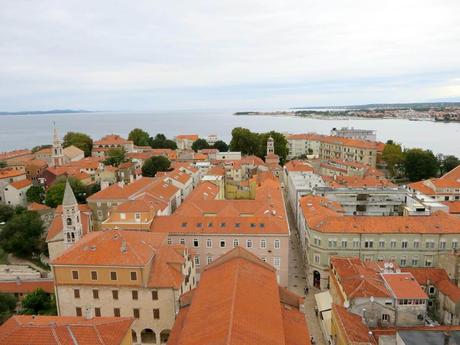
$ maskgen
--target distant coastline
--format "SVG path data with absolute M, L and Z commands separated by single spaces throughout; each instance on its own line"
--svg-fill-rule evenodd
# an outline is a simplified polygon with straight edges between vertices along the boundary
M 326 120 L 368 119 L 403 119 L 415 121 L 460 122 L 460 102 L 436 102 L 434 103 L 418 103 L 396 104 L 376 104 L 343 106 L 313 107 L 291 108 L 289 110 L 273 111 L 242 111 L 234 113 L 234 115 L 241 116 L 277 116 L 302 117 Z
M 65 114 L 86 113 L 92 113 L 96 111 L 82 110 L 77 110 L 65 109 L 63 110 L 57 109 L 55 110 L 35 111 L 29 111 L 9 112 L 0 112 L 0 116 L 3 115 L 38 115 L 61 114 Z

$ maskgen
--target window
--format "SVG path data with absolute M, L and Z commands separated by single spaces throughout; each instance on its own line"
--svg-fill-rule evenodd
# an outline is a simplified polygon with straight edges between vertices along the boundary
M 412 266 L 416 267 L 417 265 L 418 267 L 418 257 L 413 257 L 412 260 Z
M 341 245 L 342 248 L 347 248 L 347 242 L 348 244 L 347 240 L 342 240 Z
M 199 255 L 196 255 L 194 258 L 195 265 L 198 267 L 200 266 L 200 260 Z
M 420 247 L 420 243 L 419 240 L 415 240 L 413 244 L 414 249 L 418 249 Z
M 187 228 L 187 223 L 185 222 L 184 221 L 181 225 L 181 227 L 185 228 L 186 226 Z
M 318 246 L 321 246 L 321 239 L 317 237 L 315 237 L 314 240 L 314 244 Z
M 223 228 L 226 227 L 226 223 L 224 222 L 223 222 L 219 225 Z
M 212 248 L 212 240 L 211 239 L 207 239 L 206 242 L 206 247 L 208 248 Z
M 235 223 L 235 228 L 240 228 L 240 223 Z
M 328 240 L 328 244 L 329 248 L 335 248 L 337 245 L 337 241 L 335 240 Z
M 160 319 L 160 310 L 158 309 L 153 309 L 153 318 L 156 319 Z
M 76 316 L 82 316 L 82 311 L 81 307 L 76 307 L 75 311 L 76 309 Z
M 233 246 L 234 248 L 238 246 L 239 246 L 239 240 L 238 239 L 234 239 L 233 242 Z
M 250 239 L 249 238 L 246 242 L 246 247 L 248 248 L 252 248 L 253 244 L 252 240 Z
M 118 300 L 118 290 L 112 290 L 112 296 L 114 300 Z
M 92 291 L 93 295 L 94 300 L 95 299 L 99 299 L 99 291 L 97 289 L 93 289 Z
M 456 249 L 458 246 L 458 241 L 457 240 L 453 240 L 452 243 L 452 249 Z
M 131 273 L 130 271 L 130 277 L 132 281 L 136 281 L 137 279 L 137 273 L 136 271 L 132 271 Z
M 273 257 L 273 265 L 276 267 L 280 267 L 280 257 Z
M 265 239 L 262 239 L 260 242 L 260 248 L 262 249 L 266 249 L 267 243 Z
M 359 248 L 360 244 L 360 241 L 358 239 L 354 239 L 353 242 L 353 248 Z
M 97 210 L 97 215 L 98 219 L 102 219 L 103 217 L 103 215 L 102 210 Z
M 133 317 L 139 319 L 140 317 L 140 312 L 138 308 L 134 308 L 133 311 Z
M 112 280 L 117 280 L 117 272 L 113 271 L 115 272 L 110 272 L 111 281 Z
M 280 241 L 279 239 L 275 239 L 274 242 L 274 249 L 280 249 Z
M 185 245 L 185 239 L 183 238 L 180 239 L 180 244 L 183 245 Z
M 114 308 L 114 317 L 120 317 L 120 308 Z
M 193 238 L 193 246 L 195 247 L 199 247 L 199 240 L 195 238 L 194 240 Z
M 367 248 L 373 248 L 373 241 L 371 240 L 366 240 L 364 243 L 364 247 Z
M 212 256 L 207 256 L 207 264 L 210 264 L 212 261 Z
M 261 258 L 262 261 L 267 262 L 267 258 L 264 256 L 262 257 Z
M 406 266 L 407 260 L 405 256 L 403 256 L 402 258 L 401 256 L 400 262 L 400 266 Z
M 72 277 L 74 280 L 78 280 L 79 279 L 79 275 L 78 271 L 73 270 L 72 273 Z
M 158 300 L 158 292 L 157 290 L 153 290 L 152 293 L 152 300 Z
M 120 218 L 121 220 L 125 220 L 126 218 L 126 214 L 124 213 L 120 213 Z
M 442 241 L 440 241 L 439 246 L 440 249 L 445 249 L 446 247 L 446 241 L 444 240 Z
M 140 223 L 141 217 L 140 213 L 135 213 L 135 219 L 138 223 L 139 221 Z
M 171 238 L 169 236 L 167 240 L 168 245 L 171 245 L 173 242 Z
M 403 240 L 401 244 L 401 246 L 403 249 L 408 248 L 408 244 L 407 240 Z
M 433 257 L 431 255 L 427 255 L 426 257 L 425 255 L 425 266 L 427 267 L 431 267 L 433 262 Z
M 222 239 L 220 241 L 220 246 L 221 248 L 225 248 L 226 246 L 226 241 Z
M 315 254 L 314 257 L 314 262 L 317 264 L 321 263 L 320 262 L 320 256 L 319 254 Z
M 80 290 L 78 289 L 74 289 L 74 298 L 80 298 Z
M 133 290 L 132 293 L 132 299 L 134 300 L 138 300 L 138 292 L 137 290 Z
M 426 240 L 425 246 L 426 244 L 426 249 L 433 249 L 434 247 L 434 241 L 430 240 L 428 240 L 427 242 Z
M 95 271 L 91 271 L 91 279 L 93 280 L 97 280 L 98 278 L 97 272 Z
M 385 248 L 385 240 L 379 240 L 379 248 Z
M 429 289 L 429 294 L 431 294 L 431 295 L 435 293 L 435 289 L 434 286 L 430 286 Z
M 391 240 L 390 243 L 390 248 L 396 248 L 396 240 Z
M 100 317 L 101 315 L 101 311 L 99 307 L 96 307 L 95 310 L 95 315 L 96 317 Z
M 256 227 L 256 224 L 254 223 L 250 223 L 250 227 L 252 228 Z
M 389 322 L 390 320 L 390 315 L 388 314 L 382 314 L 382 321 Z

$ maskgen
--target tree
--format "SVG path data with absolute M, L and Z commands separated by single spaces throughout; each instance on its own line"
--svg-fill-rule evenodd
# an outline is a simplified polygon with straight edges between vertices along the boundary
M 16 299 L 12 294 L 0 293 L 0 324 L 1 324 L 11 317 L 16 307 L 16 303 L 17 303 Z
M 139 128 L 132 129 L 128 136 L 128 140 L 129 140 L 133 141 L 134 145 L 141 146 L 148 146 L 149 144 L 149 138 L 150 138 L 149 134 L 145 131 Z
M 260 142 L 258 134 L 252 132 L 248 129 L 240 127 L 237 127 L 232 130 L 232 138 L 230 144 L 230 150 L 235 151 L 239 151 L 245 155 L 258 155 L 260 152 Z
M 46 193 L 45 198 L 45 204 L 50 207 L 55 208 L 62 203 L 63 197 L 64 195 L 65 185 L 67 178 L 61 177 L 55 180 L 53 185 L 49 187 Z M 68 180 L 71 186 L 76 198 L 78 202 L 82 203 L 86 201 L 87 193 L 87 188 L 83 185 L 81 181 L 71 177 L 69 177 Z
M 7 165 L 6 161 L 0 160 L 0 169 L 3 168 L 5 168 Z
M 90 136 L 86 134 L 78 132 L 69 132 L 64 136 L 63 141 L 63 146 L 64 148 L 72 145 L 75 146 L 84 151 L 85 157 L 91 156 L 92 149 L 93 145 L 93 141 Z
M 170 168 L 170 163 L 169 159 L 163 156 L 154 156 L 144 161 L 142 168 L 142 175 L 145 177 L 154 177 L 158 171 L 168 171 Z
M 43 187 L 39 185 L 35 186 L 31 186 L 27 191 L 26 194 L 27 200 L 29 203 L 34 202 L 38 203 L 42 203 L 44 199 L 45 195 L 45 191 Z
M 394 143 L 391 139 L 385 144 L 382 156 L 382 158 L 386 163 L 391 176 L 396 176 L 398 168 L 404 161 L 404 154 L 400 144 Z
M 23 299 L 22 304 L 23 310 L 23 314 L 42 315 L 56 315 L 56 307 L 54 301 L 51 297 L 50 294 L 46 293 L 43 289 L 39 288 L 29 294 Z
M 15 209 L 12 206 L 4 204 L 0 204 L 0 223 L 6 222 L 13 217 L 15 213 Z
M 417 148 L 413 148 L 405 151 L 404 156 L 404 161 L 403 165 L 405 174 L 407 178 L 411 181 L 417 181 L 430 178 L 436 176 L 439 170 L 439 165 L 438 161 L 432 152 L 428 150 L 424 150 Z
M 122 163 L 126 161 L 126 153 L 125 149 L 120 147 L 121 148 L 110 148 L 107 152 L 107 157 L 104 162 L 104 164 L 109 165 L 117 166 Z
M 284 163 L 289 152 L 287 139 L 284 135 L 278 132 L 272 131 L 271 132 L 260 134 L 259 135 L 260 146 L 258 155 L 260 158 L 264 158 L 266 154 L 267 150 L 267 141 L 270 136 L 274 139 L 274 149 L 275 153 L 279 156 L 281 164 L 285 164 Z
M 199 150 L 205 149 L 209 148 L 209 144 L 208 143 L 205 139 L 200 138 L 198 139 L 192 143 L 192 149 L 196 152 Z
M 39 252 L 41 247 L 42 235 L 44 230 L 44 226 L 39 214 L 36 212 L 27 210 L 14 215 L 5 225 L 0 233 L 0 245 L 5 252 L 13 253 L 15 256 L 22 257 L 29 257 L 33 254 Z
M 223 141 L 221 140 L 219 140 L 214 143 L 213 148 L 220 150 L 218 151 L 221 152 L 227 152 L 229 148 L 227 144 Z
M 177 149 L 177 144 L 172 140 L 167 139 L 165 135 L 160 133 L 155 136 L 155 138 L 150 137 L 149 143 L 152 148 L 166 148 L 174 150 Z
M 445 156 L 440 163 L 441 170 L 441 174 L 444 174 L 450 171 L 460 165 L 460 161 L 457 157 L 452 155 L 447 155 L 449 156 Z

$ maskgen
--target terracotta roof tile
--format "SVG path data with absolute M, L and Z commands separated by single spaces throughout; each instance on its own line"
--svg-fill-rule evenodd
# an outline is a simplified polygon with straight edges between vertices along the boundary
M 332 307 L 333 321 L 335 321 L 340 330 L 341 333 L 344 334 L 347 340 L 347 344 L 360 344 L 364 345 L 366 344 L 375 345 L 377 344 L 374 338 L 369 336 L 369 329 L 362 321 L 361 316 L 348 312 L 344 307 L 334 304 Z
M 48 293 L 54 293 L 54 280 L 39 279 L 41 280 L 24 280 L 4 281 L 0 281 L 0 293 L 30 293 L 40 288 L 41 289 Z
M 32 181 L 28 179 L 25 179 L 21 180 L 10 183 L 10 187 L 11 186 L 18 190 L 29 186 L 32 185 Z
M 242 248 L 235 248 L 205 268 L 201 275 L 200 284 L 193 292 L 190 306 L 182 308 L 179 313 L 178 320 L 174 326 L 168 344 L 178 345 L 225 344 L 233 345 L 240 344 L 250 344 L 254 345 L 263 344 L 281 345 L 310 344 L 308 333 L 303 313 L 298 310 L 298 305 L 285 308 L 280 299 L 275 270 L 270 266 Z
M 15 315 L 3 324 L 0 328 L 0 343 L 11 345 L 28 345 L 32 343 L 35 345 L 69 345 L 78 343 L 80 345 L 121 345 L 127 334 L 130 334 L 130 329 L 133 322 L 132 318 L 99 317 L 87 320 L 82 317 L 49 316 Z

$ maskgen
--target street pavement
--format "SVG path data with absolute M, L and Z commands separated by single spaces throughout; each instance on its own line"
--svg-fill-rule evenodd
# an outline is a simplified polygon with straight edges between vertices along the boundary
M 286 201 L 286 206 L 291 234 L 290 235 L 289 262 L 289 269 L 288 286 L 289 290 L 305 297 L 304 311 L 310 335 L 314 337 L 315 344 L 322 345 L 326 345 L 323 334 L 320 327 L 319 320 L 315 313 L 315 309 L 316 303 L 314 297 L 315 293 L 321 292 L 320 290 L 311 286 L 308 286 L 309 291 L 306 296 L 303 288 L 307 287 L 306 275 L 306 269 L 302 260 L 299 233 L 295 223 L 295 218 L 290 205 Z M 285 200 L 287 201 L 286 195 Z

